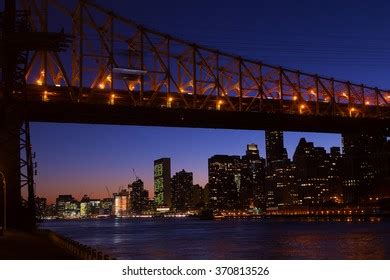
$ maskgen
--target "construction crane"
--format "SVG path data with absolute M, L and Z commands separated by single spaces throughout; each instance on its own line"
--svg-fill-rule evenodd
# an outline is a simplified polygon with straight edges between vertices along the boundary
M 134 168 L 132 168 L 133 173 L 135 177 L 136 181 L 140 179 L 139 178 L 136 173 Z
M 105 186 L 106 192 L 107 190 L 108 197 L 106 198 L 110 198 L 111 196 L 111 194 L 107 186 Z

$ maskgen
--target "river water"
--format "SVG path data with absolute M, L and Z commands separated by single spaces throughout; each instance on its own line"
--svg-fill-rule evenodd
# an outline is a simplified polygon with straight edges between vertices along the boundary
M 352 220 L 302 218 L 298 219 L 268 218 L 258 219 L 231 219 L 211 221 L 204 221 L 192 218 L 141 218 L 137 219 L 66 220 L 46 221 L 41 226 L 52 230 L 119 259 L 390 259 L 390 219 L 356 219 Z

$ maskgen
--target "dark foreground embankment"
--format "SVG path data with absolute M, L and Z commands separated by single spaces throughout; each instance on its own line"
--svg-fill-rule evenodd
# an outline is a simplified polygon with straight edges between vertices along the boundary
M 0 236 L 0 259 L 5 260 L 70 260 L 79 259 L 77 256 L 60 247 L 49 237 L 48 233 L 29 233 L 13 230 L 6 230 L 4 236 Z
M 110 259 L 110 257 L 87 246 L 81 244 L 68 238 L 63 237 L 49 230 L 39 230 L 33 233 L 29 233 L 15 230 L 7 230 L 3 236 L 0 236 L 0 260 L 66 260 L 89 259 Z

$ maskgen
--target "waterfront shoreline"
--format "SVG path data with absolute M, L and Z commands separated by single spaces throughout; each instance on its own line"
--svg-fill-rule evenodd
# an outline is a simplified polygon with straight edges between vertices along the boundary
M 390 242 L 387 237 L 390 231 L 390 220 L 386 218 L 364 219 L 358 218 L 350 220 L 345 219 L 317 217 L 293 218 L 270 217 L 261 219 L 225 219 L 212 221 L 188 218 L 180 219 L 171 218 L 141 219 L 115 219 L 80 221 L 49 221 L 42 226 L 79 242 L 106 252 L 120 259 L 386 259 L 390 258 Z
M 390 213 L 380 213 L 376 214 L 333 214 L 314 215 L 300 214 L 271 214 L 249 215 L 232 215 L 218 216 L 208 220 L 235 219 L 255 219 L 278 218 L 292 218 L 290 219 L 299 218 L 329 218 L 350 219 L 361 218 L 365 219 L 374 218 L 390 218 Z M 42 219 L 42 223 L 49 221 L 86 221 L 109 220 L 131 220 L 162 219 L 176 219 L 180 220 L 187 219 L 195 219 L 203 220 L 198 216 L 165 216 L 158 215 L 154 216 L 141 217 L 139 216 L 129 217 L 106 217 L 74 218 L 68 219 L 62 218 L 58 218 Z

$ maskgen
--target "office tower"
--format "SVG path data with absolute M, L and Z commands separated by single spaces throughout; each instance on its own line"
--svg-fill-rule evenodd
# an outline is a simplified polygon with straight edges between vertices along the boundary
M 262 157 L 261 159 L 258 148 L 256 144 L 248 144 L 247 147 L 246 154 L 242 157 L 241 162 L 241 186 L 239 194 L 241 206 L 242 209 L 254 208 L 255 207 L 264 210 L 266 198 L 265 197 L 265 161 Z
M 161 158 L 154 161 L 154 188 L 155 196 L 154 200 L 157 207 L 166 207 L 170 208 L 172 205 L 171 198 L 172 194 L 171 183 L 171 175 L 170 158 Z
M 172 178 L 171 184 L 172 188 L 172 205 L 175 210 L 180 211 L 184 211 L 189 209 L 190 205 L 191 193 L 193 185 L 193 172 L 187 172 L 183 169 L 182 171 L 176 173 Z
M 80 217 L 84 218 L 86 217 L 90 217 L 91 213 L 90 204 L 89 205 L 90 199 L 87 195 L 84 195 L 80 201 Z
M 96 217 L 100 215 L 101 213 L 100 209 L 101 207 L 101 200 L 99 199 L 92 199 L 90 198 L 86 195 L 84 195 L 80 201 L 80 217 L 84 218 L 91 217 Z
M 90 215 L 93 217 L 99 216 L 100 215 L 101 201 L 100 199 L 92 198 L 91 198 L 89 202 L 90 211 Z
M 266 150 L 266 154 L 267 166 L 272 166 L 273 163 L 278 163 L 276 162 L 284 161 L 288 158 L 286 149 L 284 147 L 284 143 L 283 132 L 281 131 L 272 131 L 266 130 L 265 133 Z
M 240 188 L 240 156 L 215 155 L 209 159 L 208 162 L 209 183 L 208 187 L 209 197 L 209 203 L 210 207 L 216 210 L 220 210 L 239 209 L 239 196 L 238 196 Z
M 283 131 L 265 131 L 266 145 L 266 156 L 267 160 L 266 165 L 266 177 L 265 181 L 266 199 L 266 207 L 270 209 L 279 209 L 290 205 L 299 203 L 294 187 L 294 167 L 288 158 L 286 149 L 284 148 Z
M 114 199 L 113 212 L 116 217 L 121 217 L 128 216 L 129 212 L 129 210 L 131 207 L 130 197 L 129 193 L 126 189 L 122 189 L 119 193 L 114 193 Z
M 289 159 L 288 159 L 275 163 L 271 167 L 267 167 L 266 172 L 265 186 L 266 192 L 266 206 L 268 210 L 274 210 L 283 208 L 288 206 L 301 204 L 298 195 L 296 188 L 295 181 L 295 167 Z
M 148 191 L 144 189 L 144 184 L 142 180 L 137 178 L 137 180 L 133 182 L 133 183 L 129 185 L 130 192 L 131 208 L 131 212 L 135 214 L 141 214 L 144 210 L 145 212 L 147 204 L 148 198 Z
M 103 198 L 101 202 L 101 215 L 112 215 L 113 211 L 113 198 Z
M 57 199 L 56 200 L 56 204 L 57 216 L 62 218 L 67 217 L 76 216 L 77 212 L 77 204 L 75 200 L 72 195 L 59 195 Z
M 189 210 L 198 210 L 205 206 L 206 200 L 206 195 L 205 188 L 202 188 L 200 185 L 196 184 L 191 187 L 190 197 L 189 204 L 188 203 Z
M 342 164 L 344 195 L 344 201 L 347 203 L 359 203 L 368 199 L 371 194 L 375 191 L 375 187 L 386 172 L 382 163 L 386 162 L 384 150 L 386 143 L 386 138 L 380 134 L 354 133 L 345 133 L 342 135 L 343 149 L 343 159 Z
M 328 168 L 329 168 L 328 175 L 328 184 L 329 188 L 330 200 L 331 201 L 338 204 L 343 203 L 344 199 L 343 200 L 342 177 L 341 167 L 342 163 L 342 156 L 340 151 L 340 147 L 331 147 L 330 150 Z
M 329 155 L 323 147 L 314 147 L 313 142 L 307 142 L 305 138 L 301 138 L 295 151 L 293 158 L 293 163 L 295 167 L 295 174 L 296 186 L 298 193 L 303 205 L 316 205 L 324 203 L 330 199 L 329 186 L 329 178 L 330 166 Z

